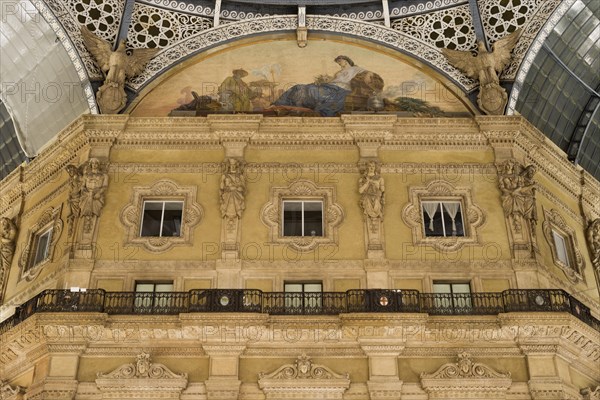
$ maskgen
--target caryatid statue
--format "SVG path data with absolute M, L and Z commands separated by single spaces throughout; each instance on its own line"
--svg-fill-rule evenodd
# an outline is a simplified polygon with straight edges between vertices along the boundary
M 228 224 L 233 223 L 236 219 L 240 219 L 245 208 L 245 200 L 246 184 L 241 163 L 234 158 L 230 158 L 223 164 L 223 174 L 221 180 L 220 187 L 221 213 L 223 218 L 227 220 Z
M 92 230 L 92 223 L 94 219 L 100 216 L 101 209 L 103 208 L 105 199 L 105 194 L 108 184 L 108 174 L 101 170 L 100 161 L 95 158 L 91 158 L 88 162 L 84 169 L 81 186 L 79 206 L 79 212 L 83 220 L 83 233 L 90 233 Z
M 508 99 L 505 89 L 500 86 L 499 81 L 499 75 L 506 66 L 511 61 L 511 53 L 517 42 L 520 34 L 520 29 L 499 40 L 492 45 L 492 51 L 488 52 L 484 42 L 478 41 L 478 51 L 477 55 L 473 55 L 470 51 L 461 51 L 446 49 L 442 49 L 442 52 L 448 60 L 450 64 L 464 72 L 468 77 L 479 80 L 480 87 L 480 91 L 478 95 L 478 104 L 481 110 L 490 115 L 502 115 Z
M 112 47 L 110 43 L 92 33 L 85 27 L 81 27 L 81 32 L 84 43 L 89 52 L 93 55 L 101 69 L 106 75 L 104 83 L 98 90 L 96 97 L 101 113 L 106 114 L 116 114 L 125 107 L 127 99 L 124 87 L 126 78 L 131 78 L 141 73 L 149 60 L 155 56 L 159 49 L 136 49 L 128 56 L 126 52 L 126 42 L 122 39 L 116 51 L 112 51 Z
M 384 194 L 385 190 L 384 179 L 380 176 L 379 165 L 375 162 L 370 160 L 367 164 L 362 176 L 359 181 L 359 186 L 358 190 L 360 195 L 360 205 L 366 217 L 371 218 L 383 218 L 384 202 Z
M 4 283 L 9 271 L 10 267 L 16 248 L 15 241 L 17 233 L 17 227 L 12 218 L 2 217 L 0 220 L 0 301 L 2 298 L 2 294 Z

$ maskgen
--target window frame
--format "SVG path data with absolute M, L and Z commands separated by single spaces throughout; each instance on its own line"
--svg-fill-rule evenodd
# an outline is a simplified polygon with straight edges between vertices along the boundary
M 50 255 L 50 249 L 52 241 L 54 230 L 52 225 L 48 225 L 33 235 L 33 249 L 26 271 L 34 267 L 47 261 Z M 48 238 L 45 243 L 44 256 L 38 260 L 40 241 L 42 237 L 46 236 L 48 234 Z
M 293 199 L 289 198 L 287 199 L 282 199 L 281 210 L 281 231 L 280 233 L 282 237 L 322 237 L 326 236 L 326 227 L 324 223 L 324 203 L 323 199 Z M 288 203 L 294 203 L 294 202 L 302 204 L 301 216 L 301 227 L 302 235 L 299 236 L 295 235 L 285 235 L 285 204 Z M 305 203 L 317 203 L 321 204 L 321 235 L 305 235 L 305 224 L 304 220 L 305 216 L 305 211 L 304 207 Z
M 153 238 L 161 237 L 181 237 L 183 230 L 184 219 L 185 203 L 185 199 L 176 200 L 174 199 L 169 199 L 165 200 L 158 198 L 157 199 L 151 198 L 144 198 L 142 201 L 142 213 L 140 219 L 139 237 L 155 237 Z M 179 235 L 175 236 L 162 236 L 163 229 L 165 209 L 166 203 L 181 203 L 181 215 L 180 220 Z M 161 217 L 160 221 L 159 234 L 158 236 L 150 235 L 142 235 L 143 228 L 144 224 L 144 219 L 146 208 L 146 203 L 162 203 Z
M 430 246 L 439 251 L 457 251 L 468 245 L 483 245 L 478 229 L 485 224 L 486 218 L 484 211 L 473 202 L 472 189 L 468 187 L 456 187 L 447 181 L 439 180 L 434 180 L 423 186 L 409 186 L 409 201 L 402 210 L 402 220 L 412 229 L 413 244 Z M 460 202 L 464 236 L 426 236 L 423 215 L 422 201 L 453 202 Z
M 561 269 L 569 280 L 574 283 L 585 282 L 584 270 L 585 266 L 584 259 L 578 247 L 576 233 L 566 222 L 557 210 L 553 209 L 548 210 L 543 207 L 544 217 L 544 221 L 542 225 L 542 229 L 546 240 L 551 249 L 552 260 L 555 266 Z M 562 238 L 565 249 L 565 253 L 568 262 L 565 263 L 559 256 L 558 247 L 555 238 L 555 233 Z
M 468 237 L 468 232 L 464 223 L 463 211 L 464 207 L 463 203 L 462 198 L 451 199 L 437 198 L 430 199 L 428 198 L 421 198 L 420 201 L 421 215 L 423 219 L 423 225 L 422 223 L 423 233 L 424 237 L 429 238 L 449 238 Z M 447 235 L 444 217 L 444 203 L 458 203 L 461 221 L 460 222 L 462 227 L 463 235 Z M 429 216 L 423 206 L 423 203 L 436 203 L 439 205 L 440 209 L 441 220 L 442 224 L 443 236 L 427 235 L 427 228 L 426 223 L 424 217 L 425 215 Z M 433 216 L 437 215 L 437 213 Z
M 52 207 L 48 209 L 38 218 L 36 223 L 28 230 L 26 246 L 21 254 L 19 261 L 19 266 L 21 270 L 20 279 L 24 279 L 28 281 L 34 280 L 44 266 L 52 262 L 57 243 L 60 238 L 63 227 L 63 223 L 60 217 L 62 209 L 62 204 L 58 207 Z M 50 232 L 50 236 L 46 244 L 45 258 L 36 262 L 39 245 L 39 239 Z
M 157 308 L 164 308 L 169 306 L 169 299 L 163 298 L 157 295 L 157 293 L 173 293 L 175 288 L 175 282 L 172 280 L 143 280 L 137 281 L 134 282 L 134 309 L 139 312 L 154 314 L 154 310 Z M 153 292 L 145 291 L 138 291 L 137 289 L 138 285 L 144 285 L 153 284 Z M 156 291 L 156 286 L 163 284 L 171 284 L 171 291 Z M 143 296 L 139 294 L 147 294 L 152 292 L 152 296 Z M 152 304 L 145 304 L 149 299 Z
M 270 236 L 270 243 L 283 245 L 298 252 L 307 252 L 312 251 L 321 245 L 338 246 L 338 229 L 345 217 L 343 209 L 337 202 L 335 186 L 321 186 L 312 181 L 304 179 L 300 179 L 284 187 L 271 187 L 270 194 L 268 201 L 262 208 L 260 212 L 261 221 L 268 227 Z M 301 201 L 322 201 L 322 222 L 323 236 L 283 236 L 283 201 Z
M 196 202 L 197 186 L 181 186 L 171 179 L 161 179 L 148 186 L 134 186 L 130 200 L 121 211 L 119 218 L 126 229 L 125 246 L 139 246 L 152 253 L 163 253 L 178 245 L 192 246 L 194 229 L 203 219 L 204 211 L 201 205 Z M 141 232 L 143 220 L 144 205 L 146 201 L 167 202 L 183 202 L 180 236 L 141 236 Z

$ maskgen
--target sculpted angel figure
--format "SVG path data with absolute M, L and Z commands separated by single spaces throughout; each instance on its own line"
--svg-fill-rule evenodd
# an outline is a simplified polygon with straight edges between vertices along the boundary
M 100 170 L 100 164 L 99 160 L 95 158 L 91 158 L 86 166 L 82 177 L 81 196 L 79 204 L 80 214 L 84 219 L 84 232 L 90 232 L 92 219 L 99 216 L 104 203 L 104 197 L 106 189 L 108 185 L 108 174 Z
M 97 100 L 101 113 L 106 114 L 116 114 L 125 107 L 127 98 L 124 88 L 126 77 L 130 78 L 135 76 L 142 72 L 146 63 L 155 56 L 159 49 L 135 49 L 129 57 L 126 52 L 126 43 L 124 40 L 120 42 L 116 51 L 112 51 L 112 47 L 110 43 L 92 33 L 85 27 L 81 27 L 81 32 L 85 45 L 89 52 L 93 55 L 101 69 L 106 74 L 106 78 L 102 86 L 98 89 L 97 96 Z
M 221 209 L 222 217 L 227 219 L 228 221 L 232 221 L 236 218 L 241 218 L 243 210 L 245 209 L 245 196 L 246 184 L 242 169 L 239 161 L 230 157 L 224 165 L 224 172 L 221 179 L 220 187 Z
M 361 196 L 360 200 L 360 204 L 364 214 L 370 218 L 383 218 L 384 196 L 385 187 L 384 184 L 384 180 L 381 176 L 379 171 L 378 164 L 373 161 L 367 163 L 366 169 L 359 181 L 359 187 L 358 191 Z
M 495 42 L 492 47 L 492 51 L 488 52 L 484 42 L 478 41 L 478 51 L 477 55 L 473 55 L 470 51 L 459 51 L 447 49 L 442 49 L 442 52 L 451 64 L 465 73 L 468 77 L 479 80 L 480 86 L 480 91 L 478 95 L 478 105 L 486 114 L 495 115 L 502 115 L 507 102 L 507 95 L 505 89 L 500 86 L 498 76 L 511 60 L 511 53 L 517 42 L 520 34 L 520 29 Z

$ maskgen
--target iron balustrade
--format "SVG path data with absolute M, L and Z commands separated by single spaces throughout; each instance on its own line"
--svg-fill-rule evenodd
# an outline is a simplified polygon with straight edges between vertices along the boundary
M 562 289 L 513 289 L 498 293 L 460 293 L 456 294 L 422 293 L 415 290 L 373 289 L 340 292 L 309 292 L 301 293 L 279 292 L 264 292 L 254 289 L 195 289 L 188 292 L 106 292 L 100 288 L 79 292 L 52 289 L 44 291 L 16 308 L 14 315 L 0 323 L 0 334 L 5 333 L 35 313 L 44 312 L 97 312 L 109 314 L 136 315 L 176 315 L 182 313 L 207 313 L 222 312 L 263 313 L 275 315 L 333 315 L 343 313 L 426 313 L 433 315 L 495 315 L 508 312 L 568 312 L 600 332 L 600 321 L 592 316 L 589 308 Z

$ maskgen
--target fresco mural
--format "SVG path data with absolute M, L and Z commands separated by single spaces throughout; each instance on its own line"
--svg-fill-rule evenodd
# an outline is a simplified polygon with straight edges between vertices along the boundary
M 201 54 L 180 71 L 169 76 L 146 94 L 133 108 L 131 114 L 135 116 L 199 116 L 215 113 L 260 113 L 266 115 L 335 116 L 345 113 L 377 112 L 400 113 L 422 116 L 452 116 L 471 113 L 466 106 L 463 93 L 454 93 L 442 79 L 429 74 L 426 68 L 419 68 L 385 52 L 371 49 L 356 44 L 331 41 L 315 41 L 305 48 L 298 48 L 294 42 L 281 40 L 228 48 L 211 54 Z

